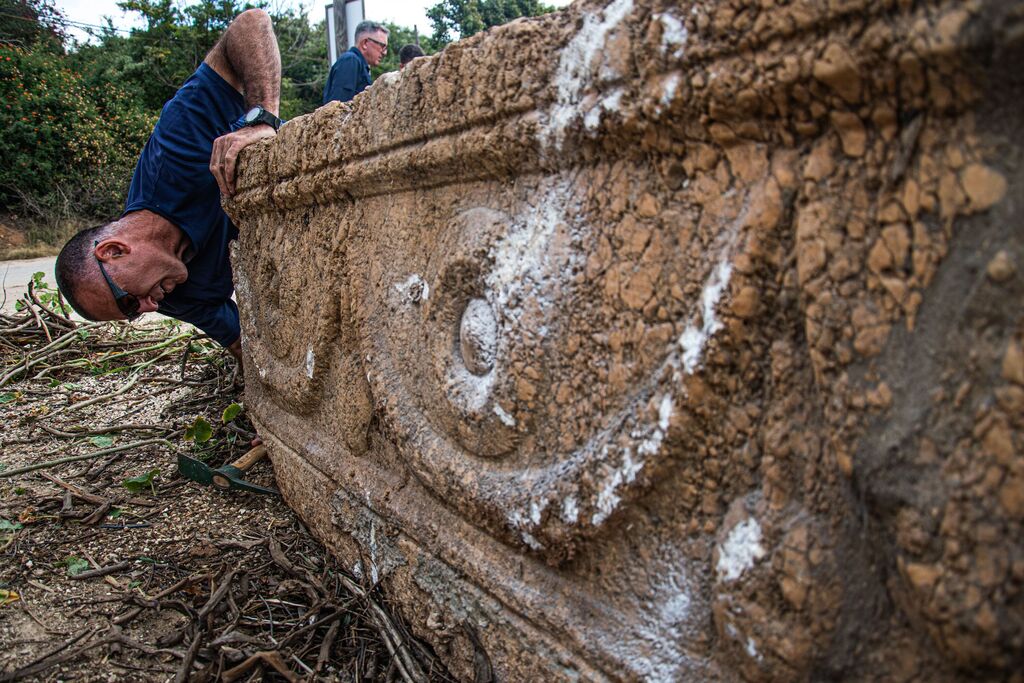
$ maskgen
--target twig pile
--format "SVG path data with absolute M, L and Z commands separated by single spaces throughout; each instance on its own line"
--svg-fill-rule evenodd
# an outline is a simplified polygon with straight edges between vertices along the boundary
M 277 499 L 246 494 L 222 496 L 177 477 L 150 484 L 152 496 L 120 485 L 126 466 L 172 460 L 189 419 L 198 411 L 216 413 L 240 398 L 241 376 L 231 356 L 196 333 L 163 323 L 134 327 L 116 323 L 84 323 L 73 320 L 56 293 L 41 298 L 31 284 L 19 313 L 0 313 L 0 420 L 6 422 L 0 453 L 0 519 L 20 520 L 12 537 L 0 539 L 0 591 L 37 591 L 41 602 L 64 584 L 80 604 L 65 617 L 88 620 L 76 633 L 55 627 L 22 602 L 23 610 L 54 639 L 23 658 L 6 658 L 0 681 L 51 676 L 58 666 L 120 672 L 126 679 L 191 681 L 298 680 L 414 681 L 452 680 L 430 651 L 415 640 L 389 610 L 379 589 L 347 574 Z M 241 532 L 190 536 L 157 552 L 124 554 L 125 535 L 169 531 L 168 514 L 184 515 L 212 505 L 246 505 L 253 521 Z M 255 435 L 243 415 L 218 426 L 207 459 L 234 460 Z M 109 539 L 116 561 L 83 551 L 91 567 L 74 573 L 41 569 L 61 564 L 62 547 L 80 548 Z M 33 453 L 29 463 L 4 469 L 18 451 Z M 292 520 L 268 528 L 266 521 L 276 516 Z M 114 589 L 105 597 L 96 597 L 96 589 Z M 66 603 L 52 603 L 58 613 Z
M 12 681 L 39 674 L 59 664 L 77 661 L 93 650 L 108 650 L 108 663 L 122 669 L 174 675 L 174 681 L 239 681 L 271 676 L 292 682 L 339 677 L 353 680 L 410 681 L 451 680 L 437 663 L 425 670 L 419 661 L 433 661 L 432 653 L 420 647 L 389 614 L 372 588 L 368 591 L 329 563 L 317 567 L 308 555 L 316 550 L 308 536 L 295 539 L 295 547 L 287 550 L 275 535 L 254 539 L 213 541 L 214 546 L 223 553 L 219 565 L 187 576 L 151 593 L 140 587 L 109 599 L 119 605 L 104 629 L 87 628 L 42 655 L 0 675 L 0 681 Z M 126 629 L 149 611 L 173 611 L 182 615 L 181 626 L 149 645 L 131 637 Z M 94 579 L 124 571 L 127 562 L 78 574 L 76 580 Z M 138 666 L 111 656 L 126 648 L 146 655 L 147 666 Z M 238 563 L 223 560 L 237 558 L 252 569 L 241 570 Z

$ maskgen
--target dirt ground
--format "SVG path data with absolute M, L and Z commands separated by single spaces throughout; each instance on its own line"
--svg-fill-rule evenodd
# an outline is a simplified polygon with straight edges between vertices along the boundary
M 46 234 L 50 231 L 45 228 L 39 228 L 22 217 L 11 214 L 0 213 L 0 260 L 26 259 L 37 258 L 45 256 L 55 256 L 59 249 L 52 244 L 47 243 L 40 233 Z M 74 221 L 63 230 L 73 231 L 82 221 Z M 53 240 L 59 244 L 60 240 Z
M 134 328 L 123 324 L 75 324 L 62 316 L 51 291 L 37 290 L 37 306 L 0 318 L 0 680 L 92 681 L 239 680 L 435 680 L 447 677 L 393 616 L 381 591 L 349 572 L 360 558 L 348 558 L 344 567 L 313 538 L 279 496 L 233 490 L 225 492 L 186 479 L 178 473 L 177 453 L 188 453 L 216 467 L 247 452 L 253 434 L 243 411 L 232 417 L 242 399 L 242 380 L 231 357 L 206 339 L 166 323 Z M 263 487 L 274 487 L 273 468 L 263 459 L 244 476 Z

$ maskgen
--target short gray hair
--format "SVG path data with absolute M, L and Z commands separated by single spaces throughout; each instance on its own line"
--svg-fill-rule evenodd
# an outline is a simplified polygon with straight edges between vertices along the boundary
M 55 276 L 59 290 L 77 313 L 87 320 L 96 320 L 95 316 L 85 309 L 80 298 L 81 282 L 92 274 L 94 258 L 94 242 L 104 239 L 113 233 L 114 221 L 106 223 L 81 230 L 70 238 L 57 257 L 55 265 Z
M 379 32 L 383 32 L 385 35 L 389 35 L 389 30 L 382 24 L 378 22 L 366 20 L 359 23 L 356 27 L 354 36 L 354 40 L 357 44 L 362 37 Z

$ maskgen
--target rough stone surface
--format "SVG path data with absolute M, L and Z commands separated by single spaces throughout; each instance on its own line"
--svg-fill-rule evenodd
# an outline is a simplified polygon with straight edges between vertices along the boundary
M 1024 668 L 1024 207 L 1024 75 L 1024 6 L 1020 1 L 770 0 L 588 2 L 476 35 L 377 83 L 350 103 L 328 105 L 283 127 L 276 139 L 246 151 L 231 213 L 242 231 L 234 254 L 247 374 L 247 405 L 267 441 L 285 498 L 341 557 L 360 558 L 352 571 L 385 585 L 416 631 L 463 680 L 486 656 L 500 680 L 955 680 L 966 674 L 1010 680 Z

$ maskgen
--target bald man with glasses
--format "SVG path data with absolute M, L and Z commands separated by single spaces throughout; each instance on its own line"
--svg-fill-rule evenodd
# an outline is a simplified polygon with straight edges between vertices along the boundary
M 136 165 L 123 214 L 113 221 L 79 231 L 65 244 L 56 262 L 55 275 L 61 291 L 80 316 L 92 320 L 134 319 L 146 312 L 156 311 L 195 325 L 240 358 L 240 326 L 233 293 L 229 246 L 239 233 L 221 207 L 221 196 L 234 194 L 237 157 L 244 147 L 275 134 L 282 122 L 277 116 L 280 98 L 280 56 L 270 16 L 264 10 L 250 9 L 236 17 L 201 64 L 166 105 Z
M 364 21 L 357 25 L 355 33 L 355 45 L 339 57 L 331 68 L 323 95 L 323 104 L 336 100 L 343 102 L 350 101 L 372 83 L 369 67 L 378 65 L 387 53 L 389 30 L 378 22 Z

